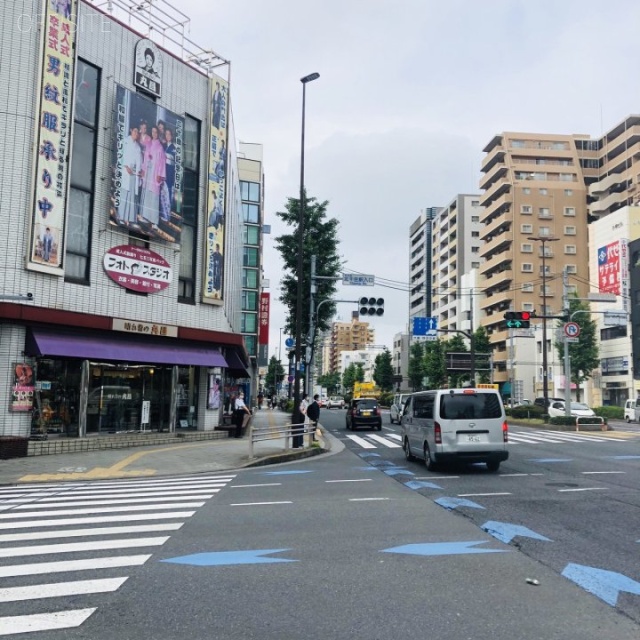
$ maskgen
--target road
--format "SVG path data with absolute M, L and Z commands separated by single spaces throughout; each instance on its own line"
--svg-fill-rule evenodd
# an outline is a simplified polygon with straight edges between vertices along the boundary
M 88 483 L 32 485 L 0 490 L 0 635 L 33 640 L 174 640 L 178 638 L 244 640 L 439 638 L 443 640 L 466 640 L 489 637 L 493 640 L 627 640 L 640 635 L 632 604 L 640 597 L 622 592 L 613 606 L 561 575 L 564 565 L 585 563 L 640 578 L 630 556 L 634 542 L 625 538 L 639 523 L 631 521 L 638 510 L 631 491 L 638 463 L 631 459 L 615 461 L 628 473 L 597 477 L 608 492 L 621 491 L 627 500 L 608 505 L 598 491 L 560 493 L 559 482 L 589 489 L 595 476 L 578 476 L 602 452 L 613 455 L 638 444 L 633 441 L 514 445 L 513 456 L 497 475 L 481 470 L 431 475 L 419 463 L 406 463 L 401 448 L 384 445 L 372 431 L 355 434 L 376 448 L 371 449 L 345 436 L 344 411 L 324 412 L 320 420 L 349 447 L 334 454 L 285 465 L 240 470 L 233 473 Z M 613 551 L 595 555 L 583 518 L 592 499 L 598 502 L 612 531 L 611 517 L 630 520 L 615 524 Z M 498 525 L 482 530 L 487 522 L 526 526 L 549 541 L 531 539 Z M 436 500 L 445 497 L 467 500 L 482 507 L 443 508 Z M 398 428 L 386 424 L 381 436 L 393 444 Z M 601 516 L 595 530 L 600 537 L 607 530 Z M 551 457 L 572 462 L 540 462 Z

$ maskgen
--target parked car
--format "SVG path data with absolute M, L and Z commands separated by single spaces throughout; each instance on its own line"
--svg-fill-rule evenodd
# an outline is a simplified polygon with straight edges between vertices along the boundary
M 414 393 L 409 398 L 401 421 L 401 433 L 406 460 L 424 459 L 428 470 L 435 471 L 441 463 L 486 463 L 488 471 L 497 472 L 501 462 L 508 459 L 508 426 L 502 401 L 497 389 L 460 388 L 458 389 L 434 390 Z
M 390 422 L 400 424 L 404 407 L 407 401 L 411 394 L 407 393 L 399 393 L 394 396 L 393 402 L 390 408 Z
M 343 409 L 344 407 L 344 398 L 337 396 L 333 396 L 328 398 L 326 402 L 326 409 L 336 408 Z
M 627 423 L 634 421 L 640 421 L 640 398 L 636 399 L 630 399 L 625 402 L 624 413 L 624 418 Z
M 354 430 L 359 427 L 367 427 L 374 428 L 380 431 L 382 428 L 382 421 L 381 412 L 376 398 L 356 398 L 351 401 L 346 414 L 346 429 Z
M 587 404 L 576 402 L 571 402 L 570 407 L 570 415 L 576 417 L 588 417 L 595 416 L 595 412 L 586 405 Z M 548 410 L 549 416 L 554 417 L 566 416 L 564 401 L 557 401 L 552 402 Z
M 534 404 L 541 407 L 545 408 L 545 401 L 543 397 L 539 397 L 534 400 Z M 551 403 L 556 402 L 564 402 L 564 398 L 554 397 L 548 397 L 548 399 L 547 408 Z

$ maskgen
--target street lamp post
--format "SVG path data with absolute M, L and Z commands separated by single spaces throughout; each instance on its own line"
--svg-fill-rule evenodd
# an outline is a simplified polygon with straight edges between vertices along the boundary
M 301 78 L 302 88 L 301 151 L 300 174 L 300 190 L 298 232 L 298 254 L 296 275 L 297 279 L 297 286 L 295 328 L 295 343 L 294 362 L 295 366 L 294 381 L 294 404 L 292 416 L 292 423 L 299 423 L 303 421 L 299 411 L 300 399 L 300 373 L 302 330 L 302 312 L 304 269 L 303 253 L 304 248 L 305 200 L 304 171 L 305 127 L 306 84 L 319 78 L 319 73 L 313 73 Z M 294 437 L 293 442 L 295 448 L 302 446 L 303 442 L 303 434 Z
M 546 262 L 547 253 L 546 250 L 546 243 L 559 240 L 559 239 L 546 236 L 528 237 L 528 240 L 537 241 L 541 243 L 542 261 L 542 327 L 543 331 L 542 338 L 542 356 L 543 378 L 543 394 L 545 411 L 548 412 L 548 399 L 549 395 L 548 382 L 548 362 L 547 339 L 547 296 L 546 283 L 547 279 Z

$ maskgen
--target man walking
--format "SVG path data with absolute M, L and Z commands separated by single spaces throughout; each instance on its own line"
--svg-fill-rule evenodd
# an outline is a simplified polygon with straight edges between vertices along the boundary
M 313 441 L 316 441 L 316 431 L 319 418 L 320 414 L 320 407 L 318 402 L 319 398 L 319 394 L 315 394 L 312 401 L 309 405 L 307 409 L 307 416 L 310 422 L 310 431 L 313 435 Z

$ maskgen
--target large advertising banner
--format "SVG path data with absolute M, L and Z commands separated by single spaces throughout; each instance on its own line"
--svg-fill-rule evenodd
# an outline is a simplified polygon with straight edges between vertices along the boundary
M 41 69 L 36 85 L 38 96 L 38 107 L 36 111 L 36 151 L 33 206 L 30 245 L 28 253 L 28 268 L 63 274 L 62 267 L 65 218 L 72 122 L 73 89 L 75 60 L 75 42 L 77 1 L 73 0 L 46 0 L 45 4 Z
M 598 274 L 599 292 L 604 293 L 612 293 L 616 295 L 621 295 L 621 265 L 622 259 L 620 241 L 616 241 L 603 247 L 599 248 L 597 253 L 598 261 Z
M 174 243 L 180 243 L 182 227 L 184 118 L 145 98 L 121 86 L 117 86 L 115 109 L 112 194 L 109 220 L 112 225 L 146 234 L 153 239 Z
M 223 296 L 224 268 L 226 183 L 228 106 L 229 102 L 229 90 L 227 82 L 214 75 L 210 81 L 211 88 L 210 93 L 209 151 L 207 189 L 207 220 L 204 253 L 204 265 L 203 302 L 221 301 Z
M 258 344 L 265 345 L 269 343 L 269 326 L 270 304 L 270 292 L 261 292 L 260 297 L 259 322 L 258 337 Z

